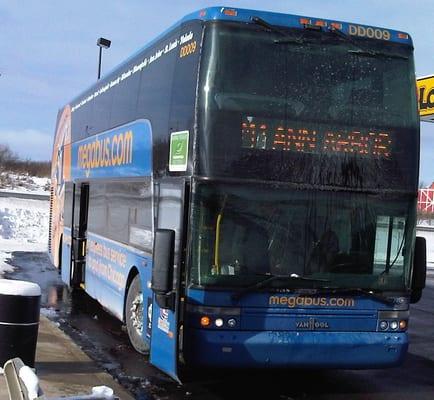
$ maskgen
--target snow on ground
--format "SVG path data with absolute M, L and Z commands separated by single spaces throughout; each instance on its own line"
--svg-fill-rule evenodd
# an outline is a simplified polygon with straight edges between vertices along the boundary
M 49 195 L 50 186 L 50 182 L 49 178 L 44 178 L 26 175 L 18 175 L 14 173 L 8 172 L 0 172 L 0 191 L 12 191 L 20 193 L 25 193 L 42 194 Z
M 53 308 L 49 307 L 48 308 L 44 307 L 43 306 L 40 310 L 40 315 L 42 315 L 48 318 L 52 319 L 59 316 L 59 315 L 58 311 Z
M 0 197 L 0 276 L 6 272 L 10 272 L 14 269 L 7 262 L 13 251 L 46 251 L 48 239 L 49 200 L 39 200 L 23 199 L 11 197 Z M 42 189 L 48 179 L 31 177 L 32 182 L 23 186 L 13 183 L 5 190 L 20 192 L 24 190 L 28 193 L 49 193 Z M 14 176 L 14 182 L 22 182 L 21 178 Z M 28 176 L 24 176 L 24 181 L 27 181 Z
M 13 271 L 13 267 L 10 265 L 6 264 L 6 262 L 9 258 L 9 253 L 5 252 L 4 252 L 0 250 L 0 275 L 1 277 L 2 273 L 8 272 L 12 272 Z

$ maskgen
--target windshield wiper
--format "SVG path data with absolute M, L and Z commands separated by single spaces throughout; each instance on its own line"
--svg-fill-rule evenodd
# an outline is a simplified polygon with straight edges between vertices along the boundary
M 293 281 L 314 282 L 327 283 L 331 281 L 324 279 L 318 279 L 303 277 L 294 274 L 292 275 L 266 275 L 265 279 L 262 280 L 250 286 L 248 286 L 233 294 L 232 297 L 233 300 L 238 300 L 245 294 L 265 287 L 271 282 L 280 280 L 287 281 Z M 292 289 L 291 287 L 287 289 Z
M 364 295 L 371 298 L 379 301 L 385 304 L 392 305 L 394 304 L 394 300 L 383 295 L 379 293 L 376 293 L 371 290 L 362 288 L 352 288 L 332 287 L 328 287 L 324 288 L 320 288 L 321 292 L 324 292 L 332 294 L 338 293 L 341 294 L 359 294 Z
M 251 19 L 254 23 L 265 28 L 269 31 L 276 33 L 282 36 L 284 38 L 274 40 L 274 43 L 279 44 L 300 44 L 304 43 L 304 41 L 301 37 L 295 38 L 294 38 L 290 36 L 285 32 L 277 27 L 270 24 L 261 18 L 253 16 Z
M 348 53 L 350 53 L 361 56 L 374 57 L 398 58 L 401 59 L 408 59 L 408 57 L 402 55 L 391 53 L 391 54 L 383 52 L 373 50 L 369 50 L 365 48 L 359 44 L 354 41 L 350 36 L 339 29 L 333 27 L 329 29 L 329 33 L 330 32 L 340 37 L 348 42 L 358 49 L 356 50 L 348 50 Z

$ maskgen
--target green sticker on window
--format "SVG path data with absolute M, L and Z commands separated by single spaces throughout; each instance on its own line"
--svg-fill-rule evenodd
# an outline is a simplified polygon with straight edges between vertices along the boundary
M 169 165 L 169 171 L 186 171 L 187 168 L 188 152 L 189 131 L 181 131 L 177 132 L 171 132 L 170 142 Z

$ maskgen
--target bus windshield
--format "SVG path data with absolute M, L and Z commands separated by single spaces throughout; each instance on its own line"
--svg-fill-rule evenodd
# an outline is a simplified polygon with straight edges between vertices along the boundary
M 379 189 L 417 190 L 418 126 L 416 94 L 414 88 L 414 70 L 411 46 L 391 42 L 355 38 L 349 40 L 331 33 L 287 28 L 285 37 L 255 25 L 214 23 L 207 27 L 200 76 L 198 125 L 200 153 L 196 172 L 201 176 L 247 178 L 326 186 Z
M 266 184 L 211 183 L 206 181 L 194 185 L 191 225 L 193 247 L 191 251 L 191 284 L 202 286 L 242 287 L 258 281 L 269 275 L 308 277 L 327 281 L 326 286 L 355 287 L 377 290 L 403 290 L 409 286 L 410 261 L 414 235 L 415 199 L 410 196 L 398 195 L 389 196 L 358 193 L 310 190 L 297 190 Z

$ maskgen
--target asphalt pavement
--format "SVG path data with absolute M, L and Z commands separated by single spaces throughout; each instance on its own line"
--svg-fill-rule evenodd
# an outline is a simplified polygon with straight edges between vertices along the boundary
M 55 323 L 42 316 L 40 323 L 35 366 L 36 372 L 40 381 L 40 386 L 47 397 L 54 397 L 84 395 L 89 395 L 93 386 L 107 386 L 114 390 L 115 394 L 124 400 L 131 400 L 134 398 L 122 387 L 103 369 L 80 349 L 73 341 L 59 329 Z M 9 400 L 6 383 L 4 376 L 0 376 L 0 400 Z
M 12 191 L 0 190 L 0 197 L 19 198 L 25 199 L 40 200 L 49 200 L 50 196 L 47 192 L 47 194 L 40 194 L 29 192 L 30 193 Z

